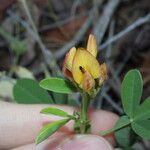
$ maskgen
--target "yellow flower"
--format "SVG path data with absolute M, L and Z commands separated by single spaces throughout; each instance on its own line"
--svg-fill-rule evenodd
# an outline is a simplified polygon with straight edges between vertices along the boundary
M 106 64 L 104 63 L 100 65 L 96 58 L 97 54 L 97 46 L 95 37 L 91 34 L 90 34 L 87 45 L 87 48 L 80 48 L 76 49 L 75 47 L 71 48 L 69 52 L 66 55 L 63 67 L 63 71 L 66 77 L 67 77 L 71 80 L 77 83 L 77 85 L 85 91 L 88 92 L 93 89 L 97 87 L 94 86 L 100 85 L 99 86 L 103 84 L 103 83 L 107 78 L 107 71 Z M 98 80 L 98 85 L 97 83 Z

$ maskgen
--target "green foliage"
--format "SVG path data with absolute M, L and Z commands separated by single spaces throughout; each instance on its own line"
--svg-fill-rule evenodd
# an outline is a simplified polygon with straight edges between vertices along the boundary
M 135 117 L 134 115 L 134 120 L 131 125 L 132 125 L 132 127 L 135 132 L 136 133 L 140 136 L 146 139 L 150 139 L 150 119 L 149 121 L 150 117 L 150 97 L 148 97 L 142 104 L 137 107 Z
M 67 117 L 70 115 L 68 113 L 60 109 L 51 107 L 47 107 L 49 108 L 45 108 L 40 111 L 41 113 L 46 114 L 51 114 L 56 115 L 62 117 Z
M 150 139 L 150 120 L 143 120 L 141 121 L 136 121 L 131 123 L 133 124 L 131 124 L 133 129 L 135 132 L 136 133 L 140 136 L 144 138 L 145 139 Z
M 139 104 L 141 97 L 142 93 L 142 89 L 143 85 L 142 78 L 140 72 L 137 70 L 136 69 L 129 71 L 125 76 L 123 82 L 122 81 L 121 91 L 121 95 L 123 106 L 125 112 L 128 116 L 133 117 L 133 116 L 135 112 L 134 112 L 136 108 Z
M 24 79 L 26 78 L 17 80 L 17 82 L 14 87 L 13 90 L 14 100 L 15 98 L 16 102 L 20 103 L 31 104 L 48 103 L 53 103 L 53 101 L 51 97 L 50 96 L 47 91 L 46 91 L 40 87 L 37 81 L 30 79 Z
M 69 121 L 71 119 L 64 119 L 62 120 L 56 121 L 48 124 L 43 127 L 40 131 L 36 139 L 36 144 L 38 144 L 45 140 L 46 139 L 59 129 Z
M 54 100 L 56 104 L 67 104 L 68 96 L 67 94 L 58 93 L 52 92 L 52 95 Z
M 115 136 L 118 144 L 125 150 L 132 149 L 131 146 L 134 141 L 134 137 L 135 133 L 143 138 L 150 139 L 150 97 L 145 100 L 141 105 L 140 102 L 141 96 L 142 94 L 143 84 L 140 72 L 135 69 L 130 71 L 126 74 L 121 87 L 121 96 L 124 112 L 125 110 L 126 116 L 121 117 L 116 124 L 115 127 L 107 131 L 102 132 L 101 135 L 105 135 L 115 131 Z M 18 80 L 14 87 L 13 92 L 15 100 L 19 103 L 54 103 L 48 92 L 43 89 L 49 90 L 57 93 L 52 93 L 53 98 L 54 98 L 56 103 L 66 103 L 76 105 L 75 100 L 68 99 L 68 94 L 78 91 L 76 88 L 70 81 L 58 78 L 48 78 L 41 81 L 39 86 L 38 82 L 34 80 L 30 79 L 22 79 Z M 50 108 L 45 108 L 40 111 L 44 114 L 56 115 L 61 117 L 65 117 L 66 119 L 61 120 L 50 123 L 43 127 L 37 137 L 36 142 L 37 144 L 41 142 L 47 138 L 55 132 L 70 120 L 73 119 L 76 123 L 75 129 L 79 129 L 81 124 L 77 117 L 77 112 L 72 116 L 66 112 L 60 109 L 56 108 L 48 107 Z
M 115 129 L 118 130 L 122 128 L 122 125 L 125 125 L 126 126 L 130 124 L 130 120 L 129 120 L 128 116 L 122 116 L 118 121 L 115 126 Z
M 69 94 L 75 92 L 76 92 L 76 87 L 74 86 L 73 85 L 70 81 L 64 79 L 58 78 L 48 78 L 46 79 L 45 79 L 40 82 L 40 86 L 45 89 L 48 90 L 59 93 L 64 93 Z
M 140 121 L 145 120 L 150 118 L 150 97 L 149 97 L 145 100 L 144 101 L 140 106 L 139 104 L 139 108 L 138 106 L 136 110 L 135 113 L 136 111 L 134 118 L 135 122 L 137 119 L 137 121 L 140 120 L 142 120 Z
M 126 127 L 120 129 L 115 132 L 115 137 L 118 144 L 123 147 L 126 148 L 132 145 L 134 141 L 134 137 L 135 137 L 133 132 L 130 126 L 126 126 Z M 126 116 L 122 116 L 118 121 L 116 124 L 116 128 L 120 127 L 121 126 L 123 125 L 121 124 L 129 124 L 130 122 L 129 118 Z
M 150 97 L 145 100 L 141 105 L 140 102 L 141 96 L 142 94 L 143 84 L 141 75 L 139 71 L 135 69 L 133 70 L 131 70 L 126 74 L 124 79 L 122 83 L 121 92 L 121 96 L 124 110 L 126 114 L 127 114 L 126 119 L 122 117 L 121 118 L 117 123 L 115 128 L 116 130 L 119 125 L 123 127 L 116 131 L 115 135 L 117 140 L 118 144 L 124 147 L 128 147 L 128 146 L 132 145 L 132 141 L 131 136 L 132 138 L 131 132 L 132 130 L 138 135 L 146 139 L 150 139 Z M 126 123 L 126 122 L 128 117 L 129 122 L 128 127 Z

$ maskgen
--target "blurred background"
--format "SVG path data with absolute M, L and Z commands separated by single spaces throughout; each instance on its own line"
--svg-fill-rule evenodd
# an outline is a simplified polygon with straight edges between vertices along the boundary
M 81 47 L 86 47 L 87 40 L 90 33 L 94 34 L 97 40 L 99 54 L 98 55 L 98 59 L 101 63 L 106 61 L 109 71 L 109 77 L 95 101 L 93 101 L 91 105 L 95 108 L 100 109 L 110 110 L 118 114 L 123 114 L 120 97 L 120 87 L 122 79 L 127 71 L 133 68 L 139 69 L 142 74 L 144 82 L 144 90 L 142 99 L 144 99 L 150 95 L 150 15 L 150 0 L 29 0 L 0 0 L 0 99 L 6 101 L 24 103 L 45 103 L 45 101 L 39 101 L 35 102 L 25 99 L 21 100 L 14 95 L 14 86 L 16 85 L 17 81 L 23 78 L 28 78 L 34 82 L 35 80 L 39 81 L 44 78 L 50 76 L 62 76 L 61 70 L 65 54 L 72 46 Z M 49 93 L 52 99 L 51 103 L 75 105 L 80 105 L 80 96 L 77 94 L 70 95 Z M 150 149 L 148 141 L 142 141 L 141 149 Z M 23 82 L 19 87 L 26 87 Z

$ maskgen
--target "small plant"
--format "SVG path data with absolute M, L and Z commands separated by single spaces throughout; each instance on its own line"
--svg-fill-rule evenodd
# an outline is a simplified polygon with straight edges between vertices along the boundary
M 81 108 L 79 112 L 74 112 L 73 114 L 69 114 L 63 110 L 56 108 L 50 107 L 42 109 L 40 113 L 46 114 L 50 114 L 59 116 L 63 118 L 63 119 L 50 123 L 46 124 L 41 130 L 38 135 L 36 139 L 36 144 L 40 143 L 46 139 L 71 120 L 74 120 L 74 132 L 84 134 L 90 133 L 90 121 L 87 114 L 88 110 L 88 107 L 92 98 L 93 100 L 97 94 L 100 90 L 104 82 L 107 78 L 107 68 L 105 63 L 101 64 L 100 65 L 96 58 L 97 54 L 97 48 L 96 41 L 93 35 L 90 35 L 88 41 L 86 48 L 80 48 L 76 49 L 75 47 L 71 48 L 69 52 L 66 55 L 63 66 L 63 73 L 67 79 L 57 78 L 50 77 L 45 79 L 40 82 L 40 86 L 45 89 L 58 93 L 62 93 L 69 94 L 75 92 L 80 92 L 82 98 L 81 103 Z M 135 133 L 141 137 L 148 139 L 150 139 L 150 98 L 147 98 L 141 105 L 140 103 L 142 92 L 143 87 L 143 83 L 141 75 L 139 71 L 135 69 L 133 69 L 126 74 L 122 83 L 121 90 L 121 98 L 125 115 L 121 116 L 114 128 L 106 131 L 100 132 L 99 136 L 104 136 L 114 132 L 117 141 L 120 146 L 124 148 L 129 148 L 133 143 L 133 138 Z

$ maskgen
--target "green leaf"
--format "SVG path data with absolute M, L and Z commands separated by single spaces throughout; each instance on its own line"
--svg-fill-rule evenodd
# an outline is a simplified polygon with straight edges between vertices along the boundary
M 119 145 L 120 146 L 124 147 L 128 147 L 132 145 L 134 143 L 135 139 L 134 133 L 130 126 L 126 126 L 126 127 L 120 129 L 115 132 L 115 136 L 116 140 Z M 118 120 L 116 124 L 116 128 L 123 124 L 127 121 L 128 122 L 129 120 L 127 116 L 123 116 L 125 117 L 122 117 Z
M 119 130 L 120 129 L 124 126 L 126 126 L 130 124 L 130 120 L 129 120 L 128 116 L 121 116 L 121 117 L 117 122 L 115 126 L 115 130 Z
M 135 132 L 137 134 L 143 138 L 146 139 L 150 139 L 150 120 L 142 120 L 144 121 L 139 122 L 141 121 L 133 122 L 132 122 L 131 126 L 132 124 L 132 128 Z
M 19 79 L 15 85 L 13 89 L 13 94 L 14 98 L 16 101 L 16 102 L 20 103 L 31 104 L 48 103 L 53 103 L 52 99 L 48 93 L 48 92 L 41 88 L 38 83 L 37 81 L 31 79 L 27 79 L 23 78 L 25 79 Z
M 136 108 L 139 104 L 141 98 L 143 85 L 142 78 L 140 72 L 138 70 L 134 69 L 135 70 L 131 70 L 126 74 L 124 79 L 122 83 L 121 90 L 121 96 L 124 110 L 126 114 L 132 118 L 134 116 L 134 112 Z
M 58 78 L 49 78 L 45 79 L 40 82 L 40 86 L 45 89 L 48 90 L 59 93 L 64 93 L 68 94 L 71 93 L 76 92 L 76 89 L 74 85 L 69 81 L 64 79 Z
M 115 130 L 115 132 L 120 129 L 130 124 L 131 122 L 128 117 L 129 116 L 123 116 L 119 119 L 119 123 L 115 125 L 115 127 L 105 131 L 100 132 L 101 137 L 102 136 L 105 136 L 106 135 L 114 132 Z
M 64 94 L 52 92 L 53 97 L 56 104 L 66 104 L 68 99 L 68 94 Z
M 49 108 L 45 108 L 40 111 L 41 113 L 46 114 L 51 114 L 56 115 L 62 117 L 68 117 L 69 114 L 66 112 L 60 109 L 51 107 L 47 107 Z
M 134 117 L 135 122 L 136 121 L 141 120 L 145 120 L 150 118 L 150 97 L 148 97 L 141 105 L 137 107 L 135 116 Z
M 50 136 L 60 128 L 67 123 L 70 119 L 64 119 L 62 120 L 56 121 L 48 124 L 43 127 L 40 131 L 36 139 L 36 144 L 38 144 L 45 140 L 46 139 Z

